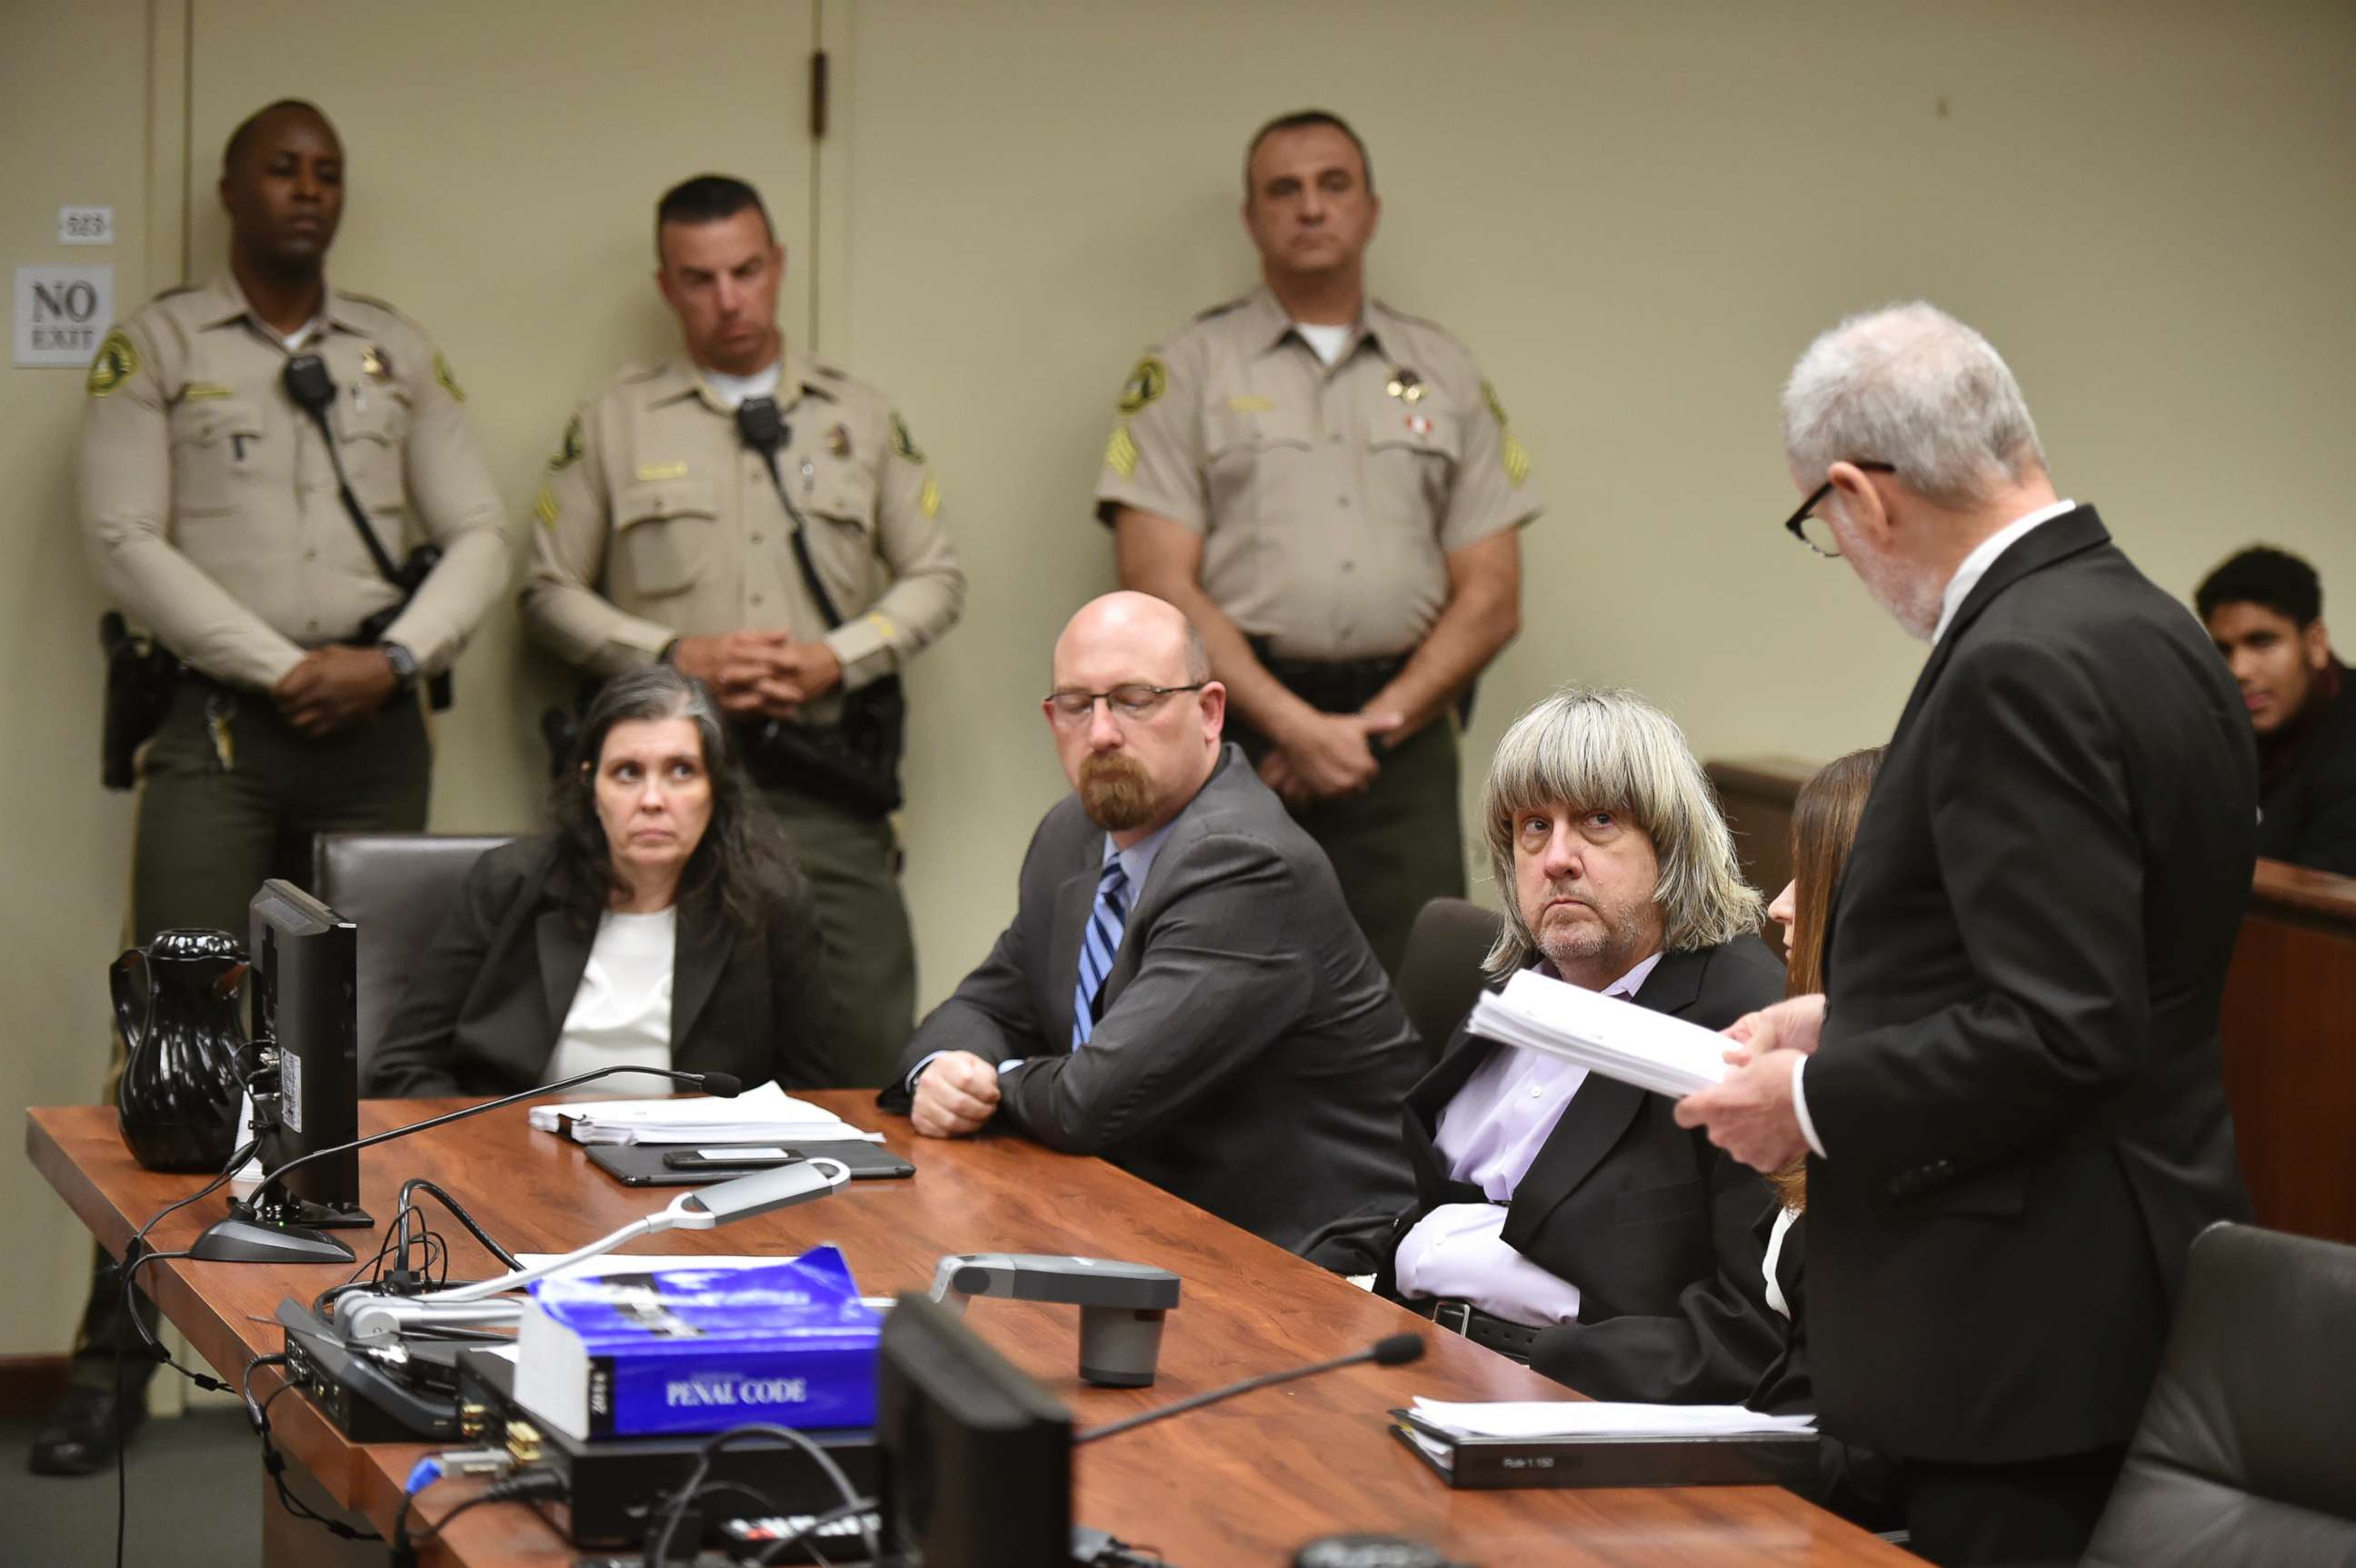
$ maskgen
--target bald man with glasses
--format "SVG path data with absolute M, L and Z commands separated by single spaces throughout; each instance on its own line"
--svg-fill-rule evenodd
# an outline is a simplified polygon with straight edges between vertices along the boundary
M 1044 714 L 1073 790 L 1043 819 L 1023 864 L 1015 917 L 983 963 L 916 1031 L 885 1108 L 908 1110 L 920 1134 L 955 1138 L 995 1125 L 1069 1153 L 1098 1155 L 1262 1238 L 1296 1250 L 1325 1223 L 1376 1202 L 1411 1198 L 1399 1107 L 1424 1064 L 1418 1041 L 1343 897 L 1333 866 L 1223 732 L 1227 699 L 1192 627 L 1170 604 L 1125 591 L 1085 606 L 1058 639 Z

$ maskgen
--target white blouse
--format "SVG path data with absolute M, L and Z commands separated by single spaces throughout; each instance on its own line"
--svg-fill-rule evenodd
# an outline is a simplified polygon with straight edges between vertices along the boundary
M 675 908 L 649 914 L 604 912 L 579 985 L 542 1079 L 543 1083 L 601 1069 L 633 1065 L 666 1069 L 671 1065 L 671 1010 L 677 930 Z

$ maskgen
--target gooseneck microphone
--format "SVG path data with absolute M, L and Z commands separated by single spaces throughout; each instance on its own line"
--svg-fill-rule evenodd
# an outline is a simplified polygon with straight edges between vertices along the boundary
M 734 1098 L 743 1090 L 740 1079 L 725 1072 L 699 1073 L 634 1066 L 617 1066 L 596 1069 L 304 1155 L 268 1173 L 250 1198 L 232 1202 L 230 1215 L 211 1226 L 190 1246 L 189 1258 L 212 1262 L 353 1262 L 356 1254 L 341 1241 L 322 1232 L 270 1219 L 283 1197 L 282 1179 L 290 1172 L 314 1161 L 365 1148 L 528 1100 L 536 1100 L 611 1076 L 628 1073 L 659 1076 L 720 1098 Z
M 1413 1332 L 1388 1336 L 1358 1351 L 1333 1359 L 1268 1373 L 1187 1398 L 1174 1403 L 1080 1432 L 1072 1439 L 1076 1444 L 1090 1442 L 1183 1413 L 1256 1390 L 1370 1361 L 1385 1367 L 1408 1364 L 1422 1358 L 1427 1345 L 1423 1337 Z

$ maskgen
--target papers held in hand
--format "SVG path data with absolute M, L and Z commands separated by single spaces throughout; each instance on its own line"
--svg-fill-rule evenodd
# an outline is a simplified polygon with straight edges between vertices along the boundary
M 1558 1057 L 1612 1079 L 1677 1100 L 1721 1081 L 1727 1069 L 1723 1056 L 1732 1043 L 1719 1034 L 1622 999 L 1609 997 L 1526 970 L 1512 976 L 1501 994 L 1483 993 L 1468 1020 L 1472 1033 L 1513 1046 Z
M 881 1134 L 861 1131 L 820 1106 L 791 1097 L 773 1081 L 729 1099 L 697 1097 L 600 1101 L 557 1101 L 531 1107 L 528 1119 L 534 1129 L 561 1133 L 584 1144 L 800 1144 L 856 1141 L 881 1142 Z

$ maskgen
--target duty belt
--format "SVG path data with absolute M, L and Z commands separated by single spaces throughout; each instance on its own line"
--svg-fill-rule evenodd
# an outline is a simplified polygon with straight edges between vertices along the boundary
M 1268 638 L 1252 638 L 1250 646 L 1264 667 L 1286 688 L 1323 713 L 1355 713 L 1393 680 L 1408 662 L 1408 654 L 1336 660 L 1299 660 L 1272 654 Z

